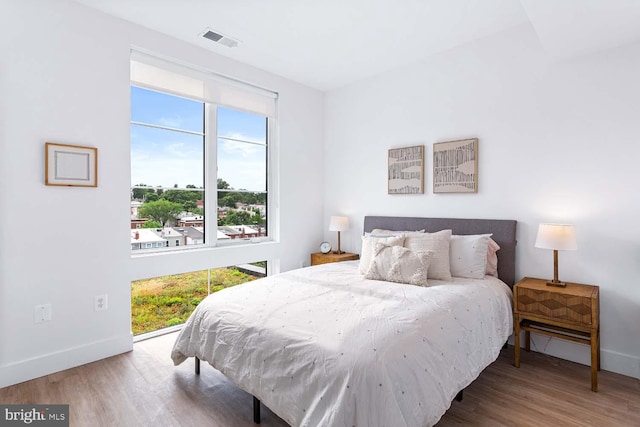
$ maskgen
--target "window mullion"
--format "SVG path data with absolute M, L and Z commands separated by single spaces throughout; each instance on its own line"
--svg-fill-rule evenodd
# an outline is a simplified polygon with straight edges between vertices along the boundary
M 276 133 L 277 131 L 273 118 L 267 118 L 267 173 L 267 196 L 266 200 L 267 220 L 267 234 L 271 240 L 279 240 L 279 202 L 277 198 L 279 183 L 279 176 L 277 172 L 279 169 L 277 153 L 276 141 L 278 141 Z
M 217 189 L 217 111 L 216 106 L 206 103 L 205 106 L 205 135 L 204 139 L 205 149 L 205 178 L 206 182 L 205 211 L 205 241 L 208 246 L 217 246 L 217 200 L 218 198 Z

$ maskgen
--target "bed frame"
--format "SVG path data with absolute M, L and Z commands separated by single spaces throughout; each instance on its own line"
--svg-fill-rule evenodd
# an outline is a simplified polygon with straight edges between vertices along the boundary
M 492 233 L 492 239 L 501 247 L 497 253 L 498 261 L 498 277 L 512 289 L 515 281 L 516 225 L 518 221 L 512 220 L 473 219 L 449 218 L 396 217 L 383 216 L 364 216 L 364 232 L 370 232 L 374 229 L 382 229 L 398 231 L 405 231 L 424 230 L 428 232 L 435 232 L 451 228 L 452 234 L 459 235 L 486 234 Z M 253 422 L 260 425 L 260 400 L 253 396 Z M 200 360 L 195 357 L 195 372 L 198 376 L 200 372 Z M 459 402 L 463 399 L 463 389 L 456 395 L 455 400 Z

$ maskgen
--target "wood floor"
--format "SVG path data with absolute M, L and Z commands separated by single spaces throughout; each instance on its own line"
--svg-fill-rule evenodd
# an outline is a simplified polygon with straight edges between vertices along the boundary
M 0 403 L 70 404 L 71 426 L 218 426 L 231 427 L 252 425 L 252 397 L 238 389 L 221 374 L 203 362 L 200 376 L 193 375 L 193 361 L 188 361 L 177 367 L 173 366 L 169 356 L 176 333 L 136 343 L 132 352 L 9 387 L 0 389 Z M 602 371 L 599 376 L 599 392 L 590 391 L 590 372 L 589 367 L 534 353 L 523 352 L 520 370 L 513 367 L 513 348 L 509 348 L 465 390 L 463 402 L 455 402 L 437 425 L 441 427 L 458 425 L 473 426 L 640 426 L 640 380 Z M 288 426 L 263 405 L 262 410 L 262 427 Z

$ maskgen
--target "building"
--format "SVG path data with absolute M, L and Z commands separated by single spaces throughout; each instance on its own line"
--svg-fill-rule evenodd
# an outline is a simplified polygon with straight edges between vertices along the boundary
M 237 239 L 241 238 L 242 233 L 240 231 L 233 227 L 229 226 L 219 226 L 217 229 L 219 233 L 221 233 L 231 239 Z
M 178 219 L 178 227 L 203 227 L 204 225 L 204 220 L 203 216 L 197 215 L 192 215 L 190 216 L 184 216 Z
M 204 231 L 203 227 L 190 226 L 186 227 L 167 227 L 160 229 L 148 228 L 132 229 L 131 234 L 131 249 L 135 251 L 145 249 L 154 249 L 176 247 L 188 245 L 200 245 L 204 243 Z M 217 231 L 217 240 L 247 239 L 264 235 L 264 230 L 259 231 L 245 226 L 239 226 L 235 227 L 219 227 Z
M 139 229 L 131 230 L 131 250 L 150 249 L 156 249 L 166 247 L 168 244 L 168 240 L 162 237 L 157 233 L 155 229 L 148 229 L 143 228 Z
M 130 215 L 132 219 L 137 218 L 138 218 L 138 211 L 139 207 L 144 203 L 137 200 L 131 200 L 130 205 Z
M 144 224 L 149 220 L 145 219 L 132 218 L 130 221 L 131 225 L 131 229 L 133 230 L 142 228 L 144 225 Z
M 238 233 L 239 233 L 239 238 L 251 238 L 260 237 L 266 235 L 263 227 L 257 226 L 238 225 L 236 226 L 229 226 L 224 229 L 226 230 L 231 229 Z
M 187 244 L 187 243 L 183 229 L 174 228 L 168 227 L 160 229 L 150 229 L 156 234 L 167 242 L 166 245 L 168 247 L 174 247 L 183 246 Z
M 184 235 L 186 245 L 201 244 L 204 242 L 204 232 L 203 227 L 190 226 L 182 228 L 177 229 Z

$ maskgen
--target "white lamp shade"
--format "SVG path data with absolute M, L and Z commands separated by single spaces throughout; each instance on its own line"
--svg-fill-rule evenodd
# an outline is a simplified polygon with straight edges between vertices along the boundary
M 560 250 L 577 250 L 577 243 L 576 239 L 575 228 L 573 225 L 559 224 L 548 224 L 544 223 L 539 225 L 536 241 L 534 246 L 538 248 Z
M 342 216 L 331 216 L 329 228 L 329 231 L 345 231 L 349 229 L 349 221 L 348 217 Z

